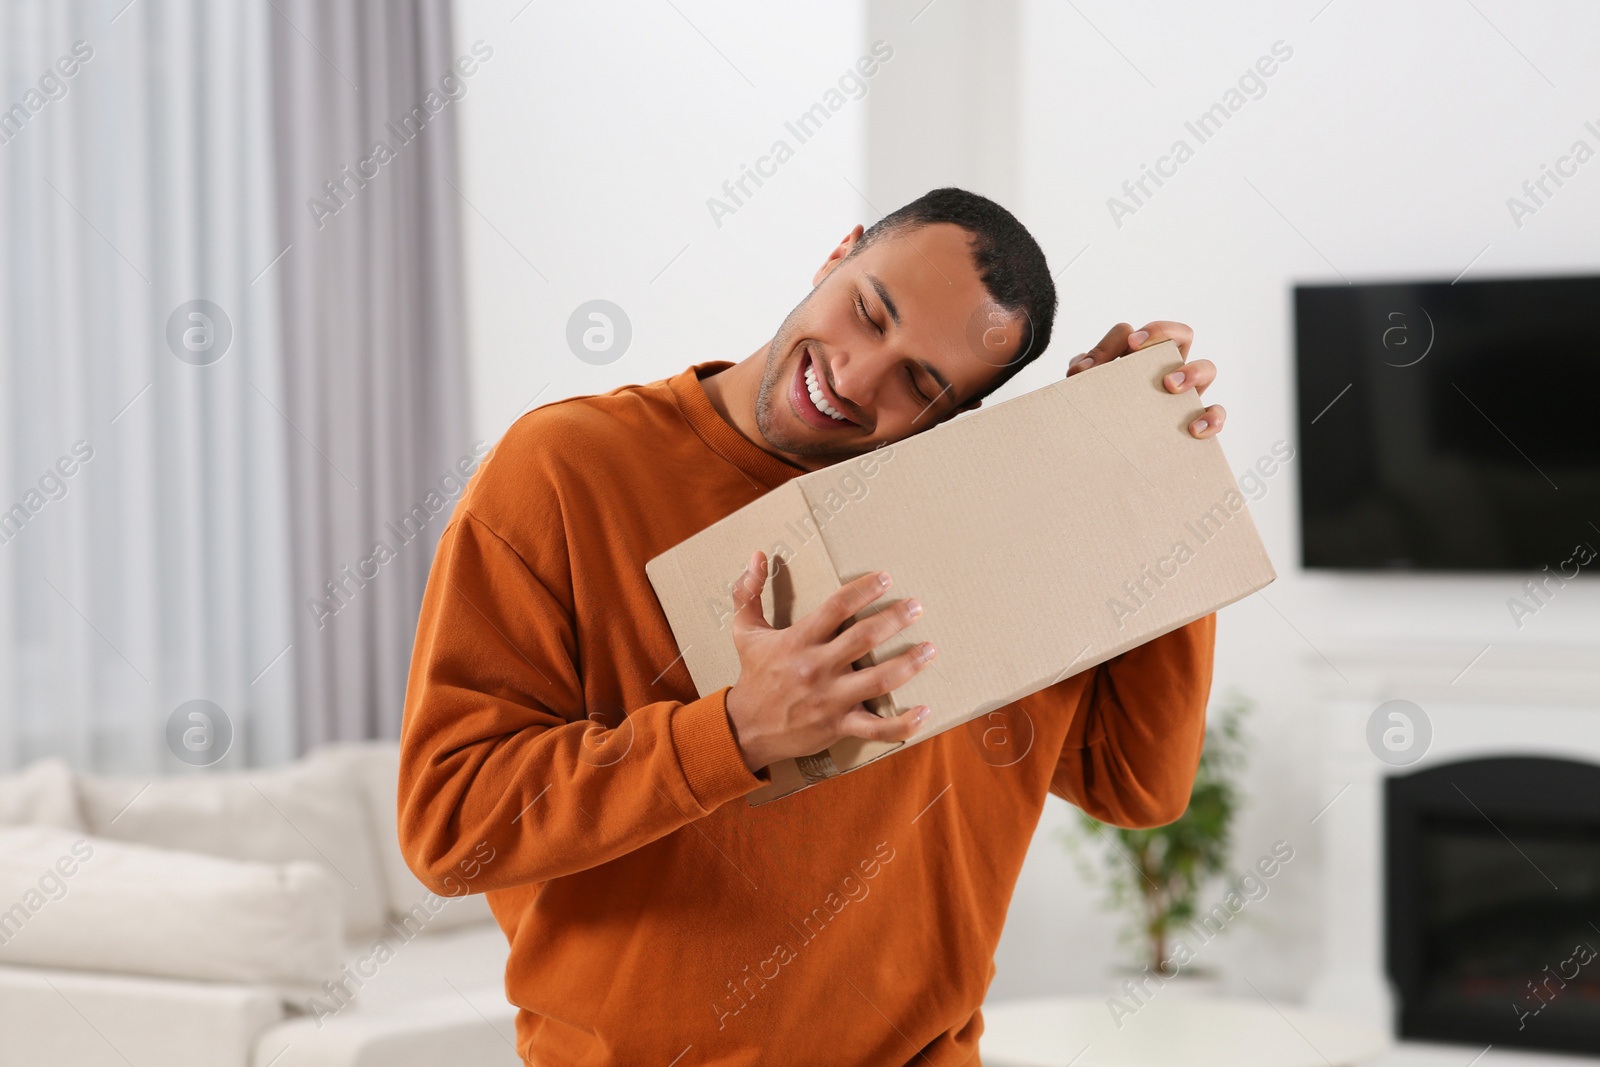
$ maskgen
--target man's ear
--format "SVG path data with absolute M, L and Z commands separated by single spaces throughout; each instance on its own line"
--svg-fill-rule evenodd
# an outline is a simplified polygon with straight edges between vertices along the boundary
M 841 241 L 838 246 L 834 249 L 813 277 L 813 287 L 818 286 L 837 264 L 850 254 L 864 231 L 864 227 L 858 223 Z

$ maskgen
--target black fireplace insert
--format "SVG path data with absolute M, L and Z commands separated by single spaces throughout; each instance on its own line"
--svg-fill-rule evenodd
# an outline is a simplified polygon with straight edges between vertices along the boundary
M 1436 767 L 1386 780 L 1386 962 L 1399 999 L 1398 1032 L 1403 1038 L 1555 1051 L 1600 1052 L 1600 765 L 1558 759 L 1517 757 L 1470 760 Z

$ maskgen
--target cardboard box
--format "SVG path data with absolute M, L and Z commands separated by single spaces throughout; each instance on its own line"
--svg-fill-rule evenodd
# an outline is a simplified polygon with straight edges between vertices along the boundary
M 864 662 L 880 662 L 925 639 L 935 642 L 939 656 L 902 688 L 868 706 L 883 715 L 926 704 L 932 712 L 917 737 L 907 742 L 840 741 L 824 752 L 771 765 L 771 783 L 749 795 L 751 805 L 774 800 L 949 730 L 1215 611 L 1269 584 L 1276 577 L 1217 439 L 1195 440 L 1186 429 L 1204 407 L 1194 392 L 1169 394 L 1160 380 L 1183 363 L 1174 343 L 1164 342 L 1008 401 L 967 414 L 877 451 L 799 476 L 657 557 L 646 568 L 700 695 L 737 682 L 740 667 L 731 634 L 732 587 L 757 547 L 776 563 L 763 598 L 768 620 L 780 628 L 811 611 L 842 584 L 869 572 L 887 570 L 894 580 L 886 596 L 855 618 L 862 618 L 901 598 L 917 597 L 924 613 Z

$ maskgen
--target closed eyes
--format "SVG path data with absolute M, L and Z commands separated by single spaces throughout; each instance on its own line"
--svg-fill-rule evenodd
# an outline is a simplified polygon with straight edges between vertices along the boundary
M 920 404 L 927 405 L 932 402 L 918 382 L 915 370 L 908 366 L 907 371 L 908 382 L 913 395 Z M 874 328 L 880 335 L 884 332 L 882 327 L 872 319 L 867 310 L 860 292 L 856 291 L 852 297 L 858 314 L 863 321 Z

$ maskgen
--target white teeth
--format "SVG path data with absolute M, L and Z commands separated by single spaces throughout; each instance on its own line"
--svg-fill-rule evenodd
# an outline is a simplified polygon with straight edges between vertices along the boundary
M 805 383 L 810 397 L 814 405 L 824 414 L 837 421 L 850 421 L 828 403 L 818 384 L 814 367 L 808 364 L 805 373 Z

